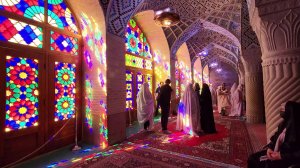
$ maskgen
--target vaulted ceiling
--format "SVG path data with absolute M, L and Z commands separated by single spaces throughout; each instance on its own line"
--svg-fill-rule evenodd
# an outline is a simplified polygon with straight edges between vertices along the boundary
M 242 13 L 247 14 L 247 4 L 246 0 L 100 0 L 101 3 L 106 15 L 108 31 L 119 36 L 124 36 L 124 28 L 131 17 L 140 12 L 148 10 L 153 10 L 155 11 L 169 7 L 173 11 L 179 14 L 181 19 L 180 23 L 174 26 L 167 28 L 163 28 L 170 49 L 171 57 L 176 57 L 176 52 L 181 45 L 186 42 L 190 53 L 191 60 L 196 60 L 195 57 L 200 57 L 203 65 L 207 64 L 213 60 L 221 61 L 228 64 L 236 69 L 238 63 L 240 59 L 241 41 L 241 28 L 243 24 L 241 20 Z M 207 56 L 201 56 L 198 54 L 205 50 L 208 52 Z M 248 41 L 252 44 L 251 36 Z

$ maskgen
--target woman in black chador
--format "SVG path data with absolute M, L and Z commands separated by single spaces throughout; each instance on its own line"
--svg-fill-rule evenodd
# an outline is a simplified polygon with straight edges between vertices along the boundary
M 279 115 L 284 119 L 282 123 L 278 126 L 277 132 L 271 137 L 270 142 L 266 147 L 266 149 L 253 154 L 248 158 L 248 168 L 287 168 L 292 165 L 300 164 L 300 121 L 299 123 L 300 117 L 300 104 L 298 103 L 290 101 L 286 103 L 285 108 Z
M 199 97 L 200 108 L 201 110 L 200 116 L 202 131 L 203 129 L 204 133 L 216 133 L 215 123 L 214 120 L 212 102 L 211 93 L 209 87 L 206 83 L 204 83 L 202 88 L 201 95 L 199 94 L 200 88 L 199 84 L 197 82 L 195 85 L 195 90 L 197 93 Z

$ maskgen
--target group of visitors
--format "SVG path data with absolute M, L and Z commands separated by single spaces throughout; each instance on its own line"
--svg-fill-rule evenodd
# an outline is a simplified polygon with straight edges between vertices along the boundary
M 205 82 L 200 90 L 200 86 L 197 82 L 193 87 L 191 83 L 186 88 L 184 92 L 183 96 L 178 106 L 178 111 L 176 129 L 184 132 L 191 135 L 199 135 L 202 133 L 214 133 L 216 132 L 213 114 L 212 99 L 209 87 Z M 171 94 L 173 90 L 170 85 L 171 81 L 168 78 L 163 85 L 162 81 L 159 86 L 156 90 L 156 99 L 157 103 L 156 108 L 154 112 L 154 101 L 150 92 L 148 83 L 144 83 L 141 88 L 137 96 L 137 111 L 138 119 L 139 123 L 144 125 L 144 129 L 147 130 L 152 129 L 154 113 L 157 114 L 160 106 L 161 110 L 161 122 L 162 132 L 166 134 L 172 133 L 167 129 L 168 124 L 168 120 L 170 109 Z
M 204 83 L 201 90 L 199 83 L 195 83 L 194 87 L 189 83 L 184 92 L 183 96 L 179 104 L 178 111 L 176 129 L 181 130 L 186 133 L 192 135 L 200 135 L 203 133 L 216 133 L 215 125 L 214 121 L 212 104 L 212 100 L 210 90 L 208 85 Z
M 217 96 L 218 112 L 223 115 L 234 116 L 242 116 L 242 104 L 243 100 L 242 95 L 242 85 L 237 85 L 235 82 L 232 86 L 230 92 L 227 90 L 226 85 L 224 82 L 222 85 L 218 87 L 217 92 Z M 230 111 L 227 110 L 230 109 Z

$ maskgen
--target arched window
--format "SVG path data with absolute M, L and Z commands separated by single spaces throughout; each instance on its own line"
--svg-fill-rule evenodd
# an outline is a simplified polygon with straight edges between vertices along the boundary
M 137 23 L 134 19 L 130 19 L 129 23 L 128 23 L 125 35 L 126 36 L 125 40 L 126 50 L 125 58 L 126 72 L 126 86 L 127 90 L 126 101 L 126 110 L 136 108 L 136 104 L 135 102 L 137 93 L 142 84 L 146 81 L 148 82 L 150 87 L 150 91 L 153 92 L 153 60 L 151 52 L 151 49 L 146 37 L 143 32 L 137 24 Z
M 48 145 L 46 150 L 53 149 L 72 142 L 74 137 L 74 126 L 75 110 L 80 108 L 79 100 L 80 86 L 80 40 L 81 38 L 76 21 L 67 3 L 62 0 L 0 0 L 0 75 L 3 77 L 1 83 L 0 90 L 7 90 L 0 95 L 1 114 L 0 112 L 0 129 L 5 131 L 0 132 L 0 141 L 5 143 L 0 144 L 0 160 L 5 160 L 9 162 L 30 152 L 35 149 L 54 135 L 65 123 L 69 121 L 68 125 L 61 135 L 60 135 Z M 31 144 L 26 145 L 21 148 L 13 147 L 18 144 Z M 18 154 L 12 158 L 9 153 Z M 11 152 L 9 146 L 14 149 Z

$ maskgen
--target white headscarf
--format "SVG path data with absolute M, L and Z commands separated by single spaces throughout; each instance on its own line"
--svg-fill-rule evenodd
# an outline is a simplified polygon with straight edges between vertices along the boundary
M 153 98 L 151 93 L 149 89 L 149 85 L 148 83 L 144 83 L 141 87 L 139 93 L 138 91 L 137 100 L 137 118 L 139 123 L 142 124 L 149 120 L 150 121 L 150 125 L 149 128 L 151 129 L 153 125 L 154 104 Z
M 231 91 L 231 95 L 233 95 L 237 88 L 238 88 L 236 83 L 234 83 L 231 88 L 230 93 Z
M 199 104 L 198 97 L 196 93 L 192 88 L 192 84 L 188 84 L 186 88 L 178 108 L 178 112 L 176 129 L 178 130 L 182 130 L 186 133 L 192 135 L 197 135 L 198 132 L 201 131 L 200 116 L 200 109 Z

